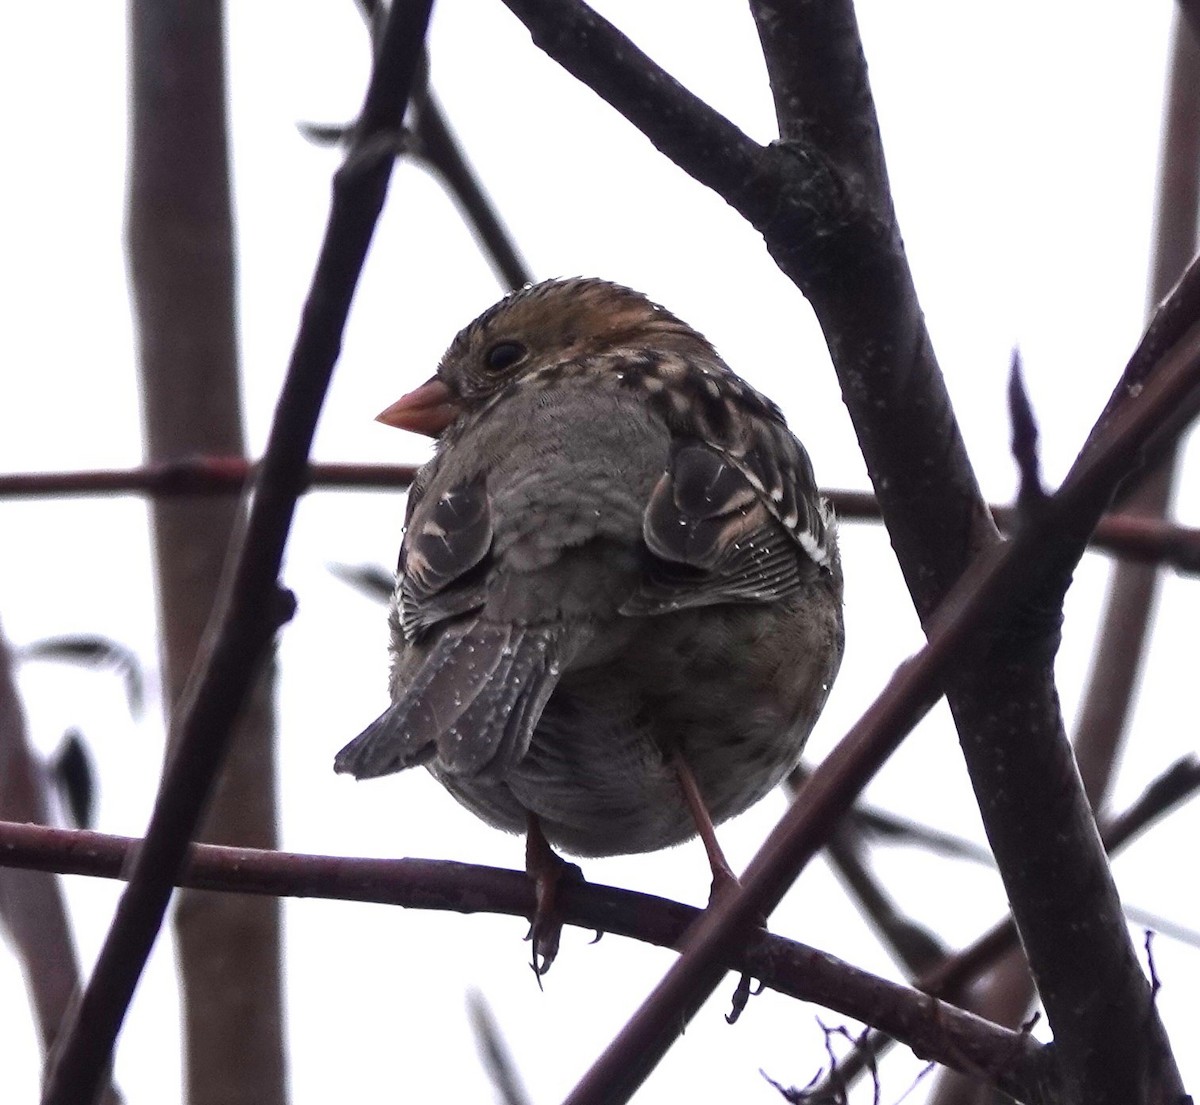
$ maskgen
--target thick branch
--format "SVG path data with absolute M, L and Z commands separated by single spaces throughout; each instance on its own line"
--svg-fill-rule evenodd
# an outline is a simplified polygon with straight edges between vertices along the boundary
M 64 1030 L 63 1041 L 48 1076 L 44 1105 L 74 1105 L 94 1101 L 129 1001 L 160 926 L 177 875 L 227 749 L 232 728 L 279 625 L 290 615 L 290 602 L 281 601 L 277 577 L 297 497 L 302 491 L 312 436 L 340 345 L 340 338 L 356 283 L 384 199 L 393 162 L 391 152 L 416 73 L 432 0 L 396 0 L 364 103 L 358 137 L 336 179 L 329 223 L 256 486 L 254 500 L 211 651 L 204 658 L 173 724 L 173 748 L 156 800 L 148 831 L 92 977 Z
M 1043 1048 L 1026 1035 L 993 1027 L 903 986 L 876 977 L 806 945 L 760 932 L 730 955 L 727 968 L 747 972 L 783 994 L 836 1009 L 845 1016 L 878 1024 L 918 1052 L 946 1063 L 989 1072 L 997 1086 L 1026 1100 L 1039 1100 L 1039 1084 L 1046 1074 Z M 453 862 L 418 859 L 364 859 L 284 853 L 193 844 L 179 885 L 230 892 L 373 902 L 413 908 L 530 916 L 534 908 L 533 889 L 525 873 Z M 676 948 L 701 911 L 666 899 L 592 883 L 563 883 L 559 903 L 566 923 Z M 6 865 L 118 879 L 139 841 L 102 834 L 0 822 L 0 862 Z
M 544 49 L 616 107 L 682 168 L 717 190 L 761 231 L 773 258 L 810 298 L 823 329 L 899 561 L 919 613 L 926 621 L 940 601 L 938 624 L 927 620 L 931 643 L 943 639 L 947 622 L 961 629 L 959 604 L 970 591 L 948 592 L 974 556 L 997 540 L 974 478 L 927 336 L 895 221 L 856 23 L 849 0 L 823 4 L 752 2 L 786 141 L 763 151 L 681 88 L 605 21 L 574 0 L 506 0 Z M 1052 674 L 1061 598 L 1083 527 L 1094 525 L 1104 502 L 1058 497 L 1067 531 L 1057 542 L 1039 526 L 1045 545 L 1057 545 L 1062 560 L 1040 579 L 1041 594 L 1024 591 L 1025 607 L 976 663 L 946 672 L 947 690 L 973 785 L 1071 1076 L 1067 1100 L 1134 1100 L 1142 1091 L 1143 1025 L 1150 1024 L 1153 1078 L 1168 1096 L 1179 1083 L 1120 915 L 1119 904 L 1062 725 Z M 574 1102 L 625 1100 L 712 983 L 712 953 L 775 894 L 763 882 L 700 923 L 693 961 L 686 955 L 580 1086 Z M 1058 954 L 1068 938 L 1108 964 L 1099 977 Z M 915 707 L 921 692 L 908 690 L 890 723 Z M 1088 493 L 1111 495 L 1114 483 L 1100 478 Z M 1007 566 L 1000 586 L 1021 592 Z M 990 557 L 976 575 L 991 573 L 1000 562 Z
M 1138 674 L 1141 668 L 1158 591 L 1159 573 L 1155 564 L 1123 562 L 1114 567 L 1073 744 L 1082 784 L 1093 810 L 1102 810 L 1126 735 Z M 1200 176 L 1200 50 L 1177 9 L 1162 149 L 1160 156 L 1156 237 L 1151 265 L 1149 311 L 1167 294 L 1191 259 L 1197 237 Z M 1019 948 L 1003 960 L 971 998 L 971 1009 L 1006 1026 L 1022 1024 L 1036 995 L 1028 967 Z M 1151 460 L 1149 468 L 1131 480 L 1120 496 L 1122 510 L 1158 523 L 1166 513 L 1175 481 L 1177 449 L 1165 449 Z M 958 1105 L 980 1100 L 978 1089 L 957 1075 L 943 1080 L 931 1097 L 931 1105 Z
M 152 462 L 204 454 L 244 453 L 236 328 L 236 267 L 226 117 L 224 8 L 218 3 L 161 4 L 156 0 L 134 0 L 129 9 L 131 115 L 128 176 L 127 248 L 136 330 L 147 458 Z M 277 902 L 215 897 L 189 891 L 180 896 L 174 916 L 183 1026 L 185 1095 L 189 1105 L 283 1105 L 287 1089 L 283 1033 L 280 917 Z M 218 594 L 225 558 L 243 512 L 236 498 L 156 499 L 152 510 L 164 700 L 171 710 L 181 697 Z M 267 666 L 239 720 L 228 760 L 217 779 L 202 834 L 210 841 L 270 848 L 277 844 L 273 670 Z
M 568 1098 L 569 1105 L 595 1105 L 627 1100 L 720 980 L 721 964 L 741 937 L 774 907 L 873 774 L 933 703 L 943 674 L 978 651 L 980 630 L 1002 620 L 1023 597 L 1040 592 L 1082 550 L 1084 538 L 1116 484 L 1135 466 L 1139 453 L 1165 416 L 1200 386 L 1200 326 L 1198 322 L 1169 353 L 1140 391 L 1126 402 L 1059 490 L 1015 538 L 974 564 L 929 622 L 928 645 L 898 670 L 877 700 L 811 777 L 743 876 L 742 888 L 706 911 L 687 940 L 684 953 Z M 1108 1018 L 1131 1020 L 1140 1036 L 1130 1043 L 1139 1050 L 1165 1047 L 1165 1038 L 1131 948 L 1126 940 L 1101 946 L 1105 955 L 1129 953 L 1129 960 L 1113 962 L 1084 941 L 1062 953 L 1083 980 L 1095 980 L 1104 990 L 1089 989 L 1090 1018 L 1101 1039 L 1109 1036 Z M 1115 897 L 1098 837 L 1102 871 L 1081 862 L 1088 881 L 1071 872 L 1068 889 L 1075 898 L 1066 916 L 1087 935 Z M 1183 1092 L 1168 1055 L 1157 1054 L 1168 1100 Z M 1020 860 L 1044 880 L 1041 839 Z M 1089 817 L 1085 824 L 1059 824 L 1069 842 L 1096 827 Z M 1124 927 L 1117 901 L 1117 918 L 1103 917 L 1104 924 Z M 1067 1084 L 1065 1100 L 1078 1099 L 1079 1087 Z M 1080 1066 L 1066 1067 L 1068 1079 L 1076 1076 Z

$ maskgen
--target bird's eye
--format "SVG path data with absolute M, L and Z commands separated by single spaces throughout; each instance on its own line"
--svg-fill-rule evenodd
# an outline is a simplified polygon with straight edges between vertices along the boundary
M 501 341 L 491 347 L 486 353 L 484 359 L 488 369 L 496 372 L 503 371 L 511 367 L 523 358 L 527 352 L 526 348 L 520 343 L 513 341 Z

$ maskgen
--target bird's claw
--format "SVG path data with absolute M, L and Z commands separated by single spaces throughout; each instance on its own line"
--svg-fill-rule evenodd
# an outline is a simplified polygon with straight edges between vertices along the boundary
M 740 882 L 737 877 L 727 865 L 714 863 L 712 867 L 713 876 L 708 905 L 710 909 L 723 898 L 740 888 Z M 753 977 L 748 974 L 742 974 L 732 996 L 731 1009 L 725 1019 L 731 1025 L 737 1021 L 744 1010 L 750 997 L 761 993 L 763 985 L 760 981 L 758 986 L 752 988 Z M 758 919 L 758 927 L 766 931 L 766 918 L 761 916 Z
M 563 859 L 549 846 L 536 815 L 529 813 L 526 840 L 526 871 L 534 886 L 535 906 L 529 930 L 525 939 L 532 942 L 531 965 L 540 985 L 542 976 L 548 972 L 558 953 L 563 922 L 558 903 L 558 887 L 563 880 L 581 883 L 585 881 L 579 866 Z
M 585 882 L 580 866 L 563 860 L 552 852 L 548 852 L 554 860 L 529 873 L 534 880 L 535 898 L 535 910 L 526 939 L 532 943 L 531 964 L 540 986 L 541 977 L 548 972 L 558 953 L 563 923 L 558 903 L 558 887 L 562 881 Z

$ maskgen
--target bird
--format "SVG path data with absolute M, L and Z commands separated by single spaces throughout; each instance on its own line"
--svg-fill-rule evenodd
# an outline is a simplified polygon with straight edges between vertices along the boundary
M 604 280 L 579 277 L 528 284 L 487 309 L 456 335 L 431 378 L 380 413 L 379 422 L 436 438 L 435 453 L 410 484 L 404 534 L 390 610 L 390 706 L 335 756 L 335 771 L 367 780 L 423 764 L 457 801 L 493 827 L 526 835 L 526 867 L 536 889 L 531 929 L 534 973 L 548 971 L 559 946 L 558 885 L 582 874 L 554 849 L 584 857 L 649 852 L 701 837 L 713 872 L 710 901 L 736 882 L 712 827 L 759 802 L 796 764 L 839 670 L 843 652 L 842 577 L 833 512 L 818 491 L 808 455 L 777 406 L 735 373 L 700 333 L 639 292 Z

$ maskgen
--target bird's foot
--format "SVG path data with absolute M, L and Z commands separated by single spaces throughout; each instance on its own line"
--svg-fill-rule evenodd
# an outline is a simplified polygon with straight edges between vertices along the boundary
M 722 899 L 737 891 L 740 887 L 740 882 L 721 855 L 720 861 L 711 863 L 713 877 L 708 904 L 708 908 L 712 908 Z M 763 984 L 753 987 L 753 977 L 742 973 L 731 1000 L 731 1010 L 726 1016 L 727 1023 L 732 1024 L 736 1022 L 747 1005 L 749 998 L 761 992 Z M 761 916 L 758 919 L 758 927 L 766 931 L 766 918 Z
M 719 901 L 740 889 L 740 882 L 729 865 L 719 844 L 712 821 L 695 777 L 688 764 L 681 754 L 676 753 L 672 760 L 683 796 L 691 814 L 699 836 L 705 848 L 712 874 L 712 879 L 708 908 L 715 906 Z M 761 986 L 752 990 L 752 977 L 743 973 L 734 992 L 731 1011 L 725 1018 L 732 1025 L 740 1016 L 751 996 L 761 991 Z M 759 917 L 757 926 L 766 930 L 766 917 Z
M 532 942 L 532 966 L 540 984 L 541 977 L 548 972 L 558 953 L 563 922 L 558 903 L 558 889 L 561 882 L 585 882 L 580 866 L 564 860 L 553 851 L 545 837 L 535 815 L 530 814 L 526 840 L 526 871 L 534 886 L 535 896 L 535 908 L 529 931 L 524 939 Z
M 712 874 L 712 879 L 708 904 L 708 908 L 715 906 L 719 901 L 737 891 L 740 887 L 740 881 L 726 862 L 723 855 L 719 855 L 719 859 L 713 860 L 710 855 L 710 863 Z

